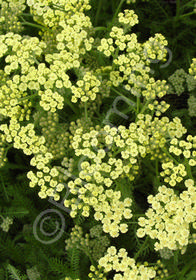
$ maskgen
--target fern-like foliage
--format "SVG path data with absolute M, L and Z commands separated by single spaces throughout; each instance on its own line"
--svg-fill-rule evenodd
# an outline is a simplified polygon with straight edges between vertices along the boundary
M 8 264 L 6 268 L 9 274 L 10 279 L 17 280 L 27 280 L 28 278 L 27 276 L 23 274 L 17 269 L 13 266 L 9 264 Z
M 62 259 L 54 257 L 50 258 L 48 262 L 50 267 L 51 271 L 56 272 L 59 274 L 68 275 L 70 273 L 70 269 L 68 264 L 64 263 Z
M 67 251 L 67 260 L 68 260 L 70 264 L 70 268 L 71 274 L 70 276 L 73 278 L 80 278 L 80 253 L 81 253 L 80 249 L 74 246 L 75 247 L 71 248 Z
M 15 243 L 11 238 L 7 237 L 5 237 L 3 233 L 0 236 L 0 259 L 4 259 L 6 258 L 10 259 L 16 263 L 21 264 L 22 262 L 23 264 L 25 260 L 24 255 L 24 251 L 22 247 L 18 244 Z

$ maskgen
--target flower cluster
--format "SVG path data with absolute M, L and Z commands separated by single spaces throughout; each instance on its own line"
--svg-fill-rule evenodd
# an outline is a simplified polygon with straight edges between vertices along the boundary
M 31 12 L 34 16 L 34 20 L 38 22 L 42 21 L 44 26 L 45 25 L 49 27 L 57 26 L 60 21 L 63 21 L 70 18 L 73 14 L 82 14 L 85 10 L 89 10 L 91 7 L 89 4 L 89 0 L 60 0 L 62 1 L 54 0 L 55 1 L 49 0 L 42 1 L 36 0 L 27 0 L 27 5 L 31 7 Z
M 30 107 L 31 109 L 32 104 L 29 100 L 34 90 L 36 91 L 40 89 L 40 85 L 47 81 L 44 79 L 43 83 L 41 81 L 41 73 L 35 68 L 34 64 L 38 63 L 38 59 L 42 54 L 42 52 L 45 47 L 46 46 L 44 42 L 39 42 L 39 39 L 36 37 L 29 38 L 29 37 L 24 38 L 19 35 L 10 32 L 5 35 L 0 35 L 1 48 L 0 53 L 0 57 L 6 56 L 5 61 L 4 73 L 2 70 L 1 73 L 2 78 L 0 89 L 0 97 L 1 103 L 0 112 L 3 116 L 7 117 L 16 118 L 20 121 L 23 121 L 24 119 L 29 120 L 29 116 L 31 112 Z
M 45 198 L 48 196 L 50 196 L 54 198 L 54 200 L 59 200 L 61 196 L 57 193 L 60 192 L 64 189 L 64 184 L 59 182 L 58 176 L 59 172 L 56 167 L 54 167 L 50 168 L 49 162 L 53 157 L 51 153 L 47 152 L 43 154 L 40 154 L 42 153 L 36 155 L 31 159 L 30 163 L 32 166 L 36 166 L 38 170 L 36 173 L 30 170 L 27 174 L 27 178 L 30 179 L 29 187 L 35 187 L 36 185 L 40 186 L 41 189 L 38 194 L 41 198 Z
M 86 51 L 90 51 L 92 47 L 92 43 L 94 42 L 94 38 L 89 36 L 88 30 L 92 29 L 92 25 L 89 17 L 85 16 L 82 12 L 82 14 L 75 14 L 65 21 L 62 21 L 58 24 L 62 27 L 62 31 L 56 36 L 57 44 L 57 49 L 60 51 L 67 50 L 72 53 L 85 54 Z
M 182 155 L 185 159 L 185 163 L 187 161 L 189 166 L 195 166 L 196 164 L 196 149 L 195 151 L 196 145 L 196 137 L 191 135 L 188 135 L 186 139 L 188 141 L 183 140 L 179 140 L 174 137 L 170 142 L 169 152 L 172 154 L 172 153 L 177 156 L 178 156 Z
M 131 27 L 139 23 L 138 18 L 138 17 L 134 12 L 133 10 L 124 10 L 124 12 L 123 13 L 119 13 L 118 15 L 118 19 L 119 23 L 126 27 Z
M 115 273 L 113 280 L 122 280 L 131 279 L 136 280 L 151 279 L 155 277 L 156 273 L 154 269 L 152 268 L 146 267 L 142 265 L 137 266 L 134 259 L 129 257 L 128 258 L 128 254 L 125 249 L 121 248 L 118 253 L 117 250 L 114 246 L 112 246 L 107 249 L 107 251 L 106 255 L 99 260 L 99 265 L 103 267 L 104 267 L 105 271 L 108 272 L 113 270 L 121 273 Z
M 90 212 L 91 206 L 95 212 L 94 216 L 95 220 L 102 222 L 103 226 L 103 231 L 110 234 L 113 238 L 119 236 L 119 233 L 125 233 L 128 231 L 128 227 L 126 223 L 121 223 L 122 218 L 129 219 L 133 216 L 129 208 L 131 205 L 131 199 L 127 198 L 123 201 L 120 201 L 121 196 L 121 192 L 119 191 L 108 190 L 104 191 L 103 184 L 98 186 L 91 183 L 87 183 L 83 184 L 81 179 L 78 178 L 68 183 L 68 187 L 70 188 L 70 192 L 75 195 L 77 194 L 79 199 L 79 203 L 75 203 L 78 201 L 76 199 L 66 200 L 64 202 L 65 207 L 71 206 L 71 210 L 70 215 L 74 218 L 77 214 L 78 211 L 82 209 L 81 215 L 88 217 Z
M 7 151 L 8 150 L 6 146 L 7 146 L 7 143 L 5 135 L 3 134 L 4 133 L 0 134 L 0 168 L 4 166 L 7 161 L 6 155 Z
M 11 224 L 13 224 L 13 219 L 8 217 L 5 218 L 0 215 L 0 216 L 3 220 L 3 221 L 0 226 L 1 227 L 3 231 L 8 232 Z
M 143 44 L 137 42 L 137 34 L 126 34 L 128 27 L 121 28 L 116 26 L 113 26 L 109 35 L 109 38 L 105 38 L 101 39 L 100 45 L 96 48 L 101 52 L 108 57 L 112 56 L 113 62 L 109 75 L 110 79 L 110 85 L 117 87 L 122 84 L 126 90 L 137 96 L 143 95 L 149 99 L 155 99 L 156 96 L 162 97 L 166 94 L 168 87 L 165 81 L 156 81 L 149 76 L 150 69 L 149 66 L 153 59 L 156 59 L 164 61 L 167 53 L 166 47 L 167 42 L 162 34 L 156 34 Z M 124 15 L 122 12 L 118 16 L 119 23 L 123 23 L 132 26 L 138 23 L 137 17 L 132 10 L 126 10 Z M 119 51 L 124 51 L 124 54 L 119 54 Z
M 155 38 L 149 38 L 149 40 L 144 43 L 144 54 L 148 60 L 149 59 L 156 60 L 154 59 L 161 60 L 166 60 L 165 56 L 166 58 L 167 51 L 165 48 L 167 45 L 168 44 L 165 38 L 162 34 L 156 33 L 154 37 Z
M 152 195 L 148 196 L 148 201 L 152 207 L 147 210 L 146 215 L 147 218 L 141 217 L 138 220 L 140 227 L 137 231 L 137 235 L 140 239 L 146 235 L 149 235 L 152 239 L 156 239 L 157 241 L 154 246 L 156 251 L 166 248 L 172 250 L 176 250 L 188 245 L 190 233 L 190 224 L 192 223 L 193 227 L 196 228 L 195 218 L 196 220 L 195 208 L 196 210 L 196 192 L 193 180 L 189 179 L 185 181 L 185 186 L 188 188 L 179 195 L 181 196 L 176 195 L 173 190 L 164 186 L 159 187 L 158 192 L 155 196 Z
M 196 79 L 196 58 L 194 58 L 193 57 L 192 62 L 189 69 L 189 74 L 195 77 L 193 78 Z
M 180 183 L 187 174 L 186 169 L 186 167 L 182 164 L 178 164 L 176 167 L 171 160 L 168 162 L 162 164 L 162 169 L 165 171 L 160 172 L 160 174 L 163 178 L 164 176 L 164 180 L 167 184 L 168 182 L 171 187 L 176 186 L 176 184 Z
M 39 153 L 40 151 L 45 152 L 45 148 L 43 144 L 45 143 L 45 140 L 43 136 L 39 136 L 35 135 L 34 124 L 30 123 L 25 126 L 21 126 L 19 122 L 16 119 L 12 118 L 9 125 L 5 124 L 0 125 L 0 130 L 4 132 L 5 138 L 8 143 L 14 142 L 13 143 L 13 147 L 17 149 L 22 149 L 25 154 L 27 155 L 31 155 L 34 153 Z
M 92 265 L 90 267 L 90 271 L 91 271 L 88 275 L 89 278 L 93 280 L 107 280 L 107 279 L 104 275 L 104 271 L 103 267 L 102 267 L 99 265 L 96 267 Z
M 154 100 L 152 104 L 151 102 L 148 106 L 148 107 L 151 111 L 155 111 L 155 115 L 157 116 L 161 116 L 161 114 L 167 111 L 167 109 L 171 106 L 164 101 L 162 101 L 159 103 L 156 99 L 155 102 Z
M 76 103 L 78 99 L 81 99 L 82 102 L 87 102 L 90 98 L 90 100 L 94 100 L 96 99 L 96 95 L 99 91 L 99 87 L 101 84 L 101 83 L 98 78 L 91 73 L 89 72 L 86 72 L 83 78 L 83 79 L 77 81 L 76 83 L 77 87 L 72 85 L 71 90 L 73 94 L 71 101 L 75 103 Z
M 154 78 L 150 78 L 147 85 L 146 84 L 146 89 L 142 90 L 142 95 L 148 100 L 155 99 L 157 97 L 161 98 L 165 95 L 167 94 L 168 87 L 165 80 L 160 81 L 160 80 L 155 81 Z M 165 111 L 166 111 L 168 107 L 164 102 L 163 104 L 167 106 L 163 106 L 164 110 Z

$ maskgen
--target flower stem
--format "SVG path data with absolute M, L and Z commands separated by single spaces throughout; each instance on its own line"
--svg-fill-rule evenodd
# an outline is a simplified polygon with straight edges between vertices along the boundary
M 116 17 L 117 17 L 118 14 L 121 8 L 121 7 L 125 1 L 126 0 L 121 0 L 117 8 L 115 13 L 109 26 L 108 25 L 108 29 L 112 29 L 110 28 L 112 27 Z
M 88 115 L 87 106 L 87 102 L 85 102 L 85 116 L 86 122 L 88 119 Z

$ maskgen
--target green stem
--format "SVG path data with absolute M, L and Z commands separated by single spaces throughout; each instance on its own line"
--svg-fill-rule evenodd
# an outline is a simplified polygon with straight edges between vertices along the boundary
M 65 102 L 73 111 L 75 114 L 79 114 L 78 113 L 72 104 L 68 99 L 66 96 L 66 93 L 64 96 Z
M 177 277 L 179 275 L 178 268 L 178 256 L 179 252 L 177 251 L 175 251 L 174 254 L 174 267 L 176 275 Z
M 192 15 L 196 13 L 194 12 L 189 12 L 191 13 L 187 13 L 178 17 L 179 19 Z
M 87 106 L 87 102 L 85 102 L 85 116 L 86 122 L 88 119 L 88 115 Z
M 144 217 L 146 215 L 144 214 L 133 214 L 133 217 L 131 218 L 138 217 Z
M 123 97 L 128 101 L 126 102 L 130 102 L 133 103 L 132 107 L 133 105 L 136 106 L 136 102 L 135 102 L 124 95 L 119 91 L 115 89 L 115 87 L 110 88 L 119 95 Z
M 32 23 L 28 22 L 27 22 L 21 17 L 23 20 L 22 25 L 25 25 L 37 28 L 42 29 L 50 30 L 50 29 L 44 26 Z
M 93 30 L 96 31 L 107 30 L 107 28 L 105 27 L 94 27 Z
M 22 15 L 27 16 L 33 17 L 33 15 L 29 13 L 22 13 Z
M 38 96 L 38 93 L 33 93 L 35 94 L 24 96 L 26 97 L 20 98 L 18 100 L 19 102 L 27 99 L 31 99 L 35 97 L 36 96 Z
M 4 155 L 6 158 L 8 150 L 13 147 L 13 144 L 9 144 L 4 151 Z
M 176 19 L 179 19 L 180 13 L 180 1 L 182 0 L 176 0 Z
M 127 222 L 126 220 L 126 224 L 138 224 L 138 222 Z
M 160 187 L 160 181 L 159 176 L 160 178 L 158 167 L 158 160 L 156 159 L 155 163 L 156 177 L 156 182 L 157 184 L 156 189 L 157 189 L 159 185 Z
M 159 3 L 159 0 L 157 1 L 158 0 L 154 0 L 162 11 L 165 15 L 168 19 L 169 18 L 168 14 L 166 12 L 163 8 Z
M 14 216 L 12 215 L 17 216 L 19 214 L 20 215 L 21 214 L 25 215 L 29 214 L 29 211 L 27 210 L 23 210 L 25 211 L 20 211 L 8 212 L 10 211 L 6 212 L 6 215 L 10 216 Z
M 90 254 L 88 251 L 88 247 L 84 246 L 81 246 L 81 249 L 84 253 L 84 255 L 85 253 L 90 260 L 91 262 L 91 264 L 95 265 L 95 263 Z
M 184 159 L 184 163 L 186 167 L 186 168 L 189 178 L 192 178 L 190 179 L 194 180 L 191 170 L 191 168 L 188 162 L 188 159 L 186 158 Z
M 146 101 L 145 105 L 142 107 L 142 110 L 140 111 L 139 114 L 143 114 L 147 108 L 151 101 L 151 100 Z M 138 120 L 138 117 L 136 116 L 136 120 L 135 121 L 137 121 Z M 137 114 L 138 115 L 138 114 Z
M 162 150 L 168 155 L 168 158 L 169 156 L 172 160 L 173 161 L 178 165 L 179 163 L 176 159 L 172 157 L 172 156 L 169 152 L 165 146 Z
M 173 278 L 177 275 L 175 274 L 173 274 L 165 278 L 164 279 L 164 280 L 175 279 L 177 278 Z
M 121 8 L 121 7 L 125 1 L 126 0 L 121 0 L 117 8 L 115 13 L 109 26 L 108 29 L 112 29 L 110 28 L 112 27 L 116 17 L 117 17 L 118 14 Z
M 140 107 L 140 98 L 141 97 L 137 96 L 137 109 L 136 114 L 138 115 Z
M 102 0 L 99 0 L 99 1 L 96 14 L 94 24 L 94 26 L 96 26 L 98 21 L 100 12 L 102 7 Z

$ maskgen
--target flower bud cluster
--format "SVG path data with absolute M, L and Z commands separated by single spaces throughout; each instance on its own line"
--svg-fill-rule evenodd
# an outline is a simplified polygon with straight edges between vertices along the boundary
M 187 86 L 187 88 L 189 92 L 193 91 L 196 87 L 196 79 L 191 75 L 187 74 L 186 80 Z
M 181 95 L 186 89 L 187 88 L 189 92 L 194 90 L 196 87 L 196 81 L 193 76 L 185 72 L 184 69 L 178 69 L 168 78 L 169 84 L 169 89 L 168 93 L 170 94 L 174 94 Z
M 195 95 L 190 95 L 190 96 L 187 103 L 188 103 L 188 112 L 191 117 L 195 117 L 196 115 L 196 97 L 193 96 Z
M 75 225 L 72 229 L 71 233 L 70 234 L 70 238 L 65 240 L 66 246 L 66 250 L 68 250 L 74 247 L 80 248 L 80 246 L 83 246 L 88 247 L 89 245 L 89 234 L 86 234 L 85 239 L 83 236 L 83 230 L 81 226 Z
M 74 166 L 75 162 L 73 158 L 70 158 L 64 157 L 62 161 L 60 166 L 55 166 L 59 172 L 59 177 L 58 175 L 59 182 L 65 182 L 71 177 L 72 177 L 73 172 L 74 170 Z
M 155 276 L 154 280 L 158 280 L 163 279 L 169 277 L 169 275 L 168 271 L 165 267 L 164 263 L 161 262 L 161 260 L 157 260 L 156 265 L 155 264 L 154 268 L 156 272 L 156 278 Z M 167 259 L 166 257 L 165 259 Z
M 49 112 L 43 115 L 43 113 L 41 117 L 39 120 L 39 124 L 41 127 L 41 131 L 46 141 L 46 144 L 45 144 L 48 149 L 53 155 L 54 159 L 61 158 L 66 154 L 66 150 L 69 145 L 69 134 L 67 125 L 63 123 L 59 123 L 59 117 L 57 113 L 53 113 Z
M 4 0 L 0 1 L 1 8 L 0 13 L 0 23 L 1 25 L 0 30 L 0 34 L 8 33 L 9 32 L 20 33 L 23 29 L 23 28 L 20 21 L 19 22 L 18 18 L 25 9 L 26 8 L 25 4 L 25 0 L 13 1 L 15 0 Z
M 165 259 L 169 259 L 173 257 L 174 256 L 173 251 L 169 249 L 166 247 L 164 248 L 160 250 L 159 249 L 159 253 L 161 257 L 161 258 Z
M 171 85 L 170 84 L 169 92 L 167 93 L 172 94 L 172 93 L 174 94 L 181 95 L 185 90 L 185 85 L 184 85 L 188 76 L 190 76 L 183 70 L 185 69 L 177 69 L 168 79 Z

